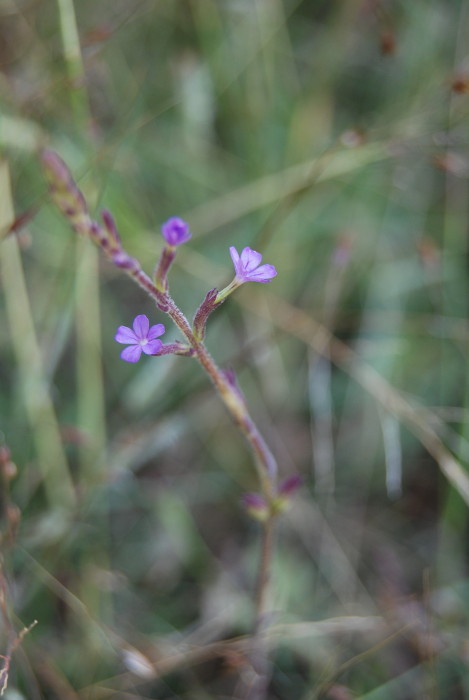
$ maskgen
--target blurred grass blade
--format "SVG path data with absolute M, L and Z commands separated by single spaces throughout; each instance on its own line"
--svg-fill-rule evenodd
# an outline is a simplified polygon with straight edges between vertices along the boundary
M 360 359 L 354 351 L 330 333 L 326 327 L 316 321 L 301 310 L 271 295 L 268 300 L 272 305 L 272 310 L 267 312 L 275 317 L 277 324 L 286 331 L 303 340 L 318 352 L 323 354 L 330 349 L 330 358 L 372 395 L 383 407 L 395 414 L 420 441 L 434 458 L 443 473 L 465 502 L 469 506 L 469 476 L 440 439 L 428 418 L 432 413 L 427 409 L 415 408 L 373 368 Z M 252 298 L 243 302 L 252 310 L 262 313 L 262 305 L 252 303 Z
M 311 352 L 309 360 L 309 375 L 308 379 L 309 395 L 309 400 L 312 417 L 311 423 L 312 441 L 312 447 L 314 459 L 314 469 L 316 489 L 321 494 L 333 494 L 335 486 L 333 431 L 333 415 L 331 389 L 331 366 L 328 358 Z
M 104 392 L 102 370 L 101 329 L 99 283 L 99 265 L 98 252 L 88 240 L 80 238 L 77 242 L 76 305 L 77 355 L 77 379 L 78 393 L 77 402 L 78 424 L 89 439 L 80 446 L 80 458 L 82 477 L 87 484 L 101 480 L 101 473 L 104 462 L 103 458 L 106 446 L 106 427 L 104 403 Z
M 7 115 L 0 113 L 0 146 L 16 149 L 33 153 L 37 151 L 45 140 L 45 136 L 41 130 L 33 121 Z
M 43 368 L 42 360 L 34 326 L 17 238 L 13 236 L 3 242 L 0 249 L 0 261 L 7 315 L 13 348 L 16 359 L 23 400 L 32 432 L 39 465 L 50 504 L 59 509 L 71 507 L 75 501 L 74 492 L 56 418 Z M 10 187 L 9 165 L 3 159 L 0 163 L 0 217 L 0 229 L 8 227 L 14 219 Z
M 87 240 L 77 238 L 76 249 L 77 270 L 76 275 L 76 320 L 77 342 L 77 403 L 78 425 L 90 439 L 79 447 L 81 474 L 84 482 L 91 483 L 102 478 L 100 474 L 106 443 L 106 428 L 102 366 L 100 302 L 99 271 L 99 251 Z M 74 4 L 73 0 L 58 0 L 58 4 L 62 44 L 69 82 L 69 93 L 76 126 L 85 135 L 89 133 L 90 115 L 83 62 Z
M 261 178 L 199 206 L 183 214 L 183 218 L 190 221 L 193 230 L 206 232 L 237 220 L 242 216 L 270 204 L 275 203 L 311 184 L 323 182 L 349 173 L 376 162 L 388 159 L 391 154 L 387 144 L 377 142 L 348 150 L 331 151 L 322 155 Z
M 386 471 L 386 488 L 389 499 L 396 499 L 400 497 L 402 492 L 402 452 L 399 427 L 399 424 L 395 416 L 388 412 L 380 411 L 380 420 L 382 429 Z

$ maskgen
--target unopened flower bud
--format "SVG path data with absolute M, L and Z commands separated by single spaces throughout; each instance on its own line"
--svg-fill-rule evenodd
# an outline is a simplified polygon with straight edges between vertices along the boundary
M 279 486 L 277 497 L 273 500 L 272 505 L 273 511 L 276 513 L 280 513 L 285 511 L 291 506 L 291 498 L 301 485 L 302 483 L 302 478 L 298 475 L 293 475 L 283 480 Z
M 117 248 L 121 248 L 121 241 L 114 218 L 109 210 L 105 209 L 101 211 L 101 216 L 105 227 L 110 236 Z
M 50 150 L 46 150 L 41 153 L 41 158 L 46 178 L 48 182 L 52 198 L 54 202 L 63 215 L 68 219 L 75 230 L 84 234 L 89 233 L 91 221 L 85 199 L 82 193 L 76 184 L 67 166 L 61 158 L 54 152 Z
M 134 258 L 130 256 L 124 251 L 120 250 L 112 255 L 111 258 L 112 262 L 118 267 L 125 270 L 136 270 L 140 269 L 140 265 L 138 261 Z
M 192 235 L 189 229 L 189 225 L 182 219 L 178 217 L 172 217 L 162 225 L 161 231 L 163 236 L 168 244 L 171 246 L 177 246 L 182 244 L 189 240 Z
M 279 487 L 279 495 L 284 496 L 289 496 L 293 494 L 302 485 L 303 481 L 300 475 L 296 474 L 286 478 L 282 481 Z
M 250 492 L 252 493 L 247 493 L 242 496 L 242 504 L 251 517 L 261 522 L 265 522 L 269 516 L 269 507 L 261 494 Z

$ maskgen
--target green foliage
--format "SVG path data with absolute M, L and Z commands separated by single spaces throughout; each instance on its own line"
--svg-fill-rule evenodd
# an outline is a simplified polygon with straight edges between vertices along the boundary
M 136 366 L 123 363 L 113 338 L 116 328 L 144 312 L 153 323 L 168 322 L 145 295 L 69 229 L 50 204 L 36 154 L 44 144 L 55 149 L 71 167 L 95 214 L 106 205 L 113 213 L 127 249 L 151 273 L 162 244 L 158 226 L 173 214 L 188 220 L 194 237 L 179 253 L 170 277 L 171 293 L 190 318 L 209 288 L 228 284 L 233 273 L 228 247 L 253 246 L 280 272 L 269 285 L 246 285 L 210 318 L 207 345 L 221 365 L 234 367 L 253 414 L 278 459 L 284 476 L 299 471 L 306 483 L 279 528 L 272 590 L 273 632 L 271 698 L 467 698 L 467 516 L 468 406 L 467 210 L 469 77 L 465 42 L 469 21 L 464 1 L 327 2 L 316 0 L 75 2 L 82 61 L 74 42 L 72 1 L 27 3 L 12 0 L 0 6 L 0 144 L 11 175 L 15 215 L 37 207 L 34 219 L 0 244 L 0 430 L 18 468 L 9 497 L 23 515 L 15 540 L 1 535 L 10 614 L 16 631 L 38 619 L 13 662 L 6 698 L 67 698 L 142 697 L 207 699 L 231 697 L 244 662 L 242 642 L 196 657 L 209 643 L 250 632 L 259 533 L 238 505 L 242 494 L 256 487 L 251 457 L 198 365 L 185 357 L 143 358 Z M 10 224 L 10 199 L 3 179 L 1 236 Z M 161 663 L 159 679 L 140 669 L 146 658 Z

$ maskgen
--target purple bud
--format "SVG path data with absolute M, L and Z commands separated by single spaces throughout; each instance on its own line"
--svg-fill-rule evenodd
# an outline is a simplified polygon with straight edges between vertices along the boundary
M 121 241 L 114 218 L 109 210 L 103 209 L 101 213 L 102 220 L 107 231 L 110 235 L 115 243 L 120 247 Z
M 170 246 L 177 246 L 183 244 L 191 238 L 191 233 L 188 224 L 182 219 L 178 217 L 172 217 L 162 225 L 161 229 L 163 237 Z
M 105 231 L 104 230 L 97 221 L 89 220 L 87 225 L 87 229 L 83 232 L 87 233 L 98 245 L 102 247 L 106 253 L 109 249 L 109 241 Z
M 136 270 L 140 269 L 140 265 L 138 261 L 134 258 L 130 256 L 124 251 L 120 251 L 114 254 L 113 254 L 111 258 L 113 263 L 118 267 L 125 270 Z
M 242 499 L 243 503 L 246 507 L 255 508 L 262 508 L 266 506 L 264 498 L 258 493 L 251 492 L 243 495 Z
M 45 149 L 41 154 L 41 159 L 47 176 L 50 182 L 51 186 L 55 187 L 73 181 L 70 171 L 64 161 L 52 150 Z
M 236 375 L 234 369 L 230 367 L 227 368 L 221 371 L 228 383 L 229 383 L 231 387 L 237 389 L 239 392 L 238 382 L 237 384 Z
M 252 515 L 258 519 L 264 519 L 268 514 L 268 506 L 263 496 L 258 493 L 251 492 L 243 494 L 241 501 L 245 509 Z
M 288 477 L 281 482 L 278 492 L 280 496 L 284 496 L 283 497 L 292 495 L 303 483 L 303 479 L 298 475 L 293 475 Z
M 302 483 L 302 478 L 298 475 L 295 475 L 288 477 L 281 482 L 278 489 L 278 494 L 272 503 L 273 513 L 278 514 L 284 512 L 291 506 L 291 497 Z

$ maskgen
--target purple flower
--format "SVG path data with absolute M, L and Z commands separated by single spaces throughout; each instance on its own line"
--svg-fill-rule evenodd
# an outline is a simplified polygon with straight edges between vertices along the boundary
M 162 234 L 166 241 L 170 246 L 177 246 L 185 242 L 191 238 L 191 233 L 188 224 L 182 219 L 178 217 L 172 217 L 162 225 L 161 230 L 162 230 Z
M 153 355 L 158 353 L 162 346 L 162 341 L 157 338 L 165 332 L 165 328 L 163 324 L 157 324 L 150 327 L 147 315 L 137 315 L 133 322 L 133 330 L 125 326 L 119 327 L 115 336 L 115 340 L 120 343 L 129 345 L 129 347 L 125 348 L 120 355 L 123 360 L 136 363 L 140 358 L 142 351 L 148 355 Z
M 236 277 L 239 282 L 255 281 L 264 283 L 269 281 L 277 275 L 276 268 L 272 265 L 268 264 L 260 265 L 262 259 L 262 255 L 248 247 L 244 248 L 240 256 L 233 246 L 230 249 L 230 254 L 235 267 Z

